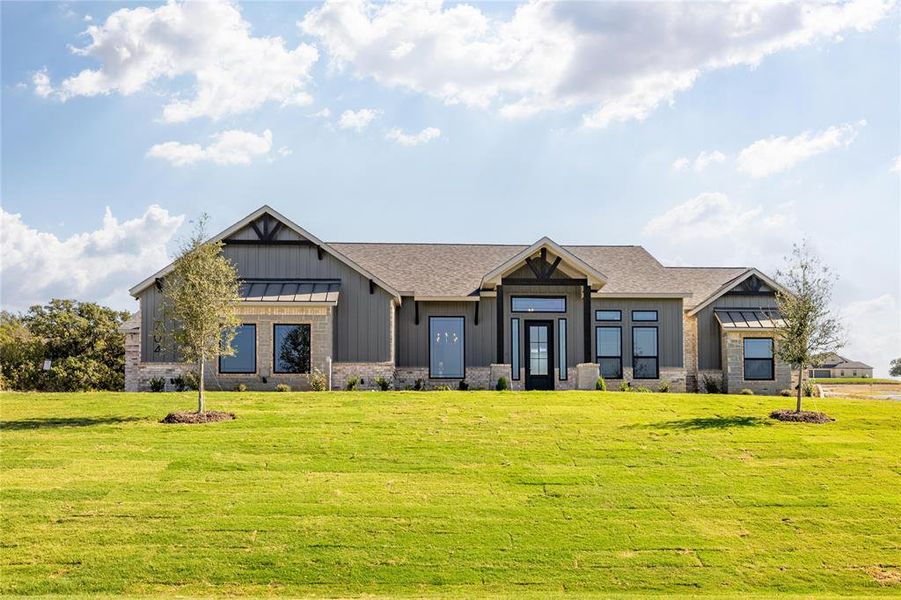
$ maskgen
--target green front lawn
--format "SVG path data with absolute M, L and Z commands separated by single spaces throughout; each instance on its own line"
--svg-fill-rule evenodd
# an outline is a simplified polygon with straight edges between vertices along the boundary
M 901 385 L 901 379 L 877 378 L 853 377 L 847 377 L 845 378 L 818 378 L 809 380 L 813 383 L 826 385 L 835 384 L 897 384 Z
M 782 424 L 766 418 L 771 408 L 793 406 L 790 398 L 620 393 L 309 393 L 210 394 L 208 408 L 236 411 L 237 421 L 208 425 L 161 425 L 157 421 L 173 408 L 192 409 L 191 394 L 3 394 L 0 398 L 0 594 L 34 594 L 406 596 L 547 596 L 570 592 L 742 595 L 901 594 L 901 402 L 805 398 L 806 407 L 824 410 L 838 420 L 828 425 Z

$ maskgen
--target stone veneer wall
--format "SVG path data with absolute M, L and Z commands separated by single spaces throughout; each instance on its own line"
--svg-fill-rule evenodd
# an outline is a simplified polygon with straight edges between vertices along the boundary
M 692 392 L 696 392 L 699 390 L 700 382 L 698 370 L 698 329 L 697 316 L 689 316 L 686 312 L 683 316 L 683 364 L 685 368 L 685 391 Z
M 775 379 L 771 381 L 749 380 L 744 380 L 743 355 L 743 339 L 748 338 L 759 337 L 773 338 L 773 332 L 740 332 L 731 331 L 722 333 L 722 359 L 724 367 L 724 380 L 726 393 L 734 394 L 745 388 L 750 389 L 756 394 L 763 395 L 778 395 L 781 389 L 792 389 L 790 365 L 776 359 L 774 365 Z
M 356 377 L 360 380 L 357 389 L 364 390 L 377 389 L 376 379 L 380 376 L 391 382 L 393 388 L 395 369 L 392 362 L 379 362 L 375 363 L 332 363 L 331 390 L 344 390 L 350 377 Z
M 317 368 L 327 375 L 332 345 L 332 308 L 328 306 L 264 306 L 242 305 L 238 311 L 243 323 L 254 323 L 257 327 L 257 372 L 252 374 L 238 374 L 218 373 L 218 360 L 208 363 L 206 369 L 206 389 L 211 390 L 230 390 L 240 383 L 254 390 L 273 390 L 277 384 L 285 383 L 296 389 L 309 389 L 309 374 L 285 374 L 273 373 L 273 325 L 278 324 L 309 324 L 311 331 L 311 368 Z M 171 379 L 195 370 L 194 365 L 186 363 L 141 362 L 140 329 L 134 329 L 125 334 L 126 367 L 125 382 L 126 391 L 149 391 L 150 379 L 161 377 L 165 380 L 166 390 L 174 389 Z
M 665 380 L 669 385 L 669 392 L 686 392 L 686 369 L 682 368 L 666 367 L 660 367 L 657 379 L 634 379 L 632 368 L 623 366 L 623 378 L 617 379 L 605 379 L 608 391 L 617 391 L 624 380 L 628 381 L 632 387 L 644 387 L 648 388 L 652 391 L 657 391 L 661 383 Z

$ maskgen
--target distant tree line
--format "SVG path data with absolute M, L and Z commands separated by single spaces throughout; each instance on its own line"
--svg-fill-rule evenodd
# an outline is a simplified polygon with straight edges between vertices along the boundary
M 114 310 L 94 303 L 60 299 L 55 299 L 44 305 L 35 305 L 23 313 L 0 312 L 0 388 L 15 390 L 59 391 L 122 390 L 124 386 L 124 336 L 117 330 L 130 316 L 128 312 Z

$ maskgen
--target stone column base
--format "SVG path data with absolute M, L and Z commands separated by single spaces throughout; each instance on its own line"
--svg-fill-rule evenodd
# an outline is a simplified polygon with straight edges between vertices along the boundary
M 576 366 L 576 389 L 581 390 L 594 390 L 599 376 L 599 365 L 596 363 L 581 363 Z

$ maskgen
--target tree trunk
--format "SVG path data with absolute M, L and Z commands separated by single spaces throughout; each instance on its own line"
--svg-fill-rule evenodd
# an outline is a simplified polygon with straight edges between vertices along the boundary
M 802 406 L 802 380 L 803 368 L 799 366 L 798 373 L 797 396 L 797 401 L 796 412 L 801 412 Z
M 202 357 L 199 362 L 198 394 L 198 413 L 204 413 L 204 360 Z

